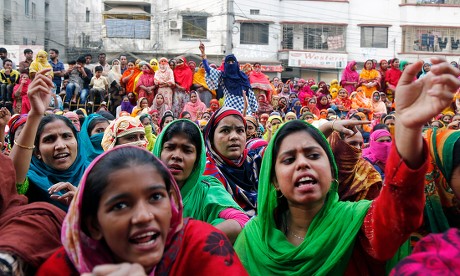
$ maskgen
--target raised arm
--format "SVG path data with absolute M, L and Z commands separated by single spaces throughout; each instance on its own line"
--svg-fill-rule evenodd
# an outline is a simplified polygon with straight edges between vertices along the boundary
M 422 128 L 424 124 L 450 104 L 455 92 L 460 86 L 460 81 L 457 77 L 460 71 L 442 59 L 436 58 L 432 59 L 434 71 L 425 77 L 413 82 L 413 79 L 424 63 L 420 61 L 406 68 L 396 89 L 396 103 L 397 117 L 395 129 L 395 140 L 389 155 L 385 171 L 385 184 L 379 196 L 372 204 L 363 224 L 363 231 L 366 238 L 362 243 L 370 255 L 381 260 L 386 260 L 392 257 L 400 245 L 408 239 L 409 235 L 419 227 L 422 221 L 425 197 L 424 192 L 424 180 L 428 162 L 428 149 L 422 137 Z
M 31 158 L 34 150 L 34 142 L 38 126 L 50 102 L 51 96 L 51 90 L 53 86 L 52 80 L 44 75 L 52 69 L 46 69 L 37 73 L 34 79 L 30 84 L 28 90 L 28 95 L 31 107 L 27 120 L 21 133 L 16 141 L 14 141 L 14 145 L 12 150 L 10 156 L 13 161 L 16 172 L 16 183 L 24 183 L 29 167 Z
M 395 125 L 395 141 L 398 152 L 407 165 L 412 168 L 419 168 L 423 163 L 423 146 L 422 129 L 425 123 L 438 114 L 451 103 L 454 95 L 460 86 L 460 81 L 457 77 L 460 75 L 460 71 L 449 64 L 446 60 L 439 58 L 431 58 L 432 65 L 431 70 L 424 78 L 414 81 L 413 80 L 416 75 L 421 69 L 423 65 L 423 61 L 419 61 L 407 67 L 404 71 L 399 81 L 396 91 L 395 103 L 398 118 Z

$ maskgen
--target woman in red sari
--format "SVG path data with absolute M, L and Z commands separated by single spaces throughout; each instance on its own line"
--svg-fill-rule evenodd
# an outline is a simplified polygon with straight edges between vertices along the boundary
M 176 62 L 176 66 L 173 71 L 174 73 L 174 78 L 176 85 L 174 92 L 172 107 L 172 110 L 175 116 L 178 117 L 182 111 L 184 107 L 186 102 L 188 102 L 190 98 L 189 94 L 190 88 L 193 83 L 193 73 L 187 63 L 185 57 L 179 57 Z
M 141 68 L 142 70 L 142 74 L 139 78 L 137 85 L 136 90 L 139 94 L 139 98 L 145 97 L 148 101 L 149 106 L 151 106 L 153 102 L 155 95 L 155 91 L 156 87 L 154 81 L 154 77 L 155 73 L 151 66 L 147 62 L 143 63 Z
M 386 90 L 388 100 L 393 101 L 394 99 L 394 92 L 398 83 L 399 80 L 402 74 L 402 72 L 399 67 L 399 59 L 395 58 L 395 59 L 391 60 L 390 64 L 391 68 L 386 72 L 385 79 L 386 79 L 387 91 Z

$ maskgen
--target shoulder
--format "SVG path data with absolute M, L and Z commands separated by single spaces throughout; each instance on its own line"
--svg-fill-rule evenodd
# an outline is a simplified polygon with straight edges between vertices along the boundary
M 230 275 L 247 275 L 247 274 L 234 250 L 232 245 L 224 233 L 209 224 L 196 220 L 190 219 L 185 230 L 184 239 L 178 258 L 180 266 L 179 270 L 181 270 L 188 274 L 212 274 L 225 272 Z M 179 259 L 186 258 L 183 260 Z
M 65 251 L 64 247 L 61 247 L 43 263 L 37 272 L 37 276 L 46 275 L 79 275 L 79 274 L 74 267 L 67 255 Z

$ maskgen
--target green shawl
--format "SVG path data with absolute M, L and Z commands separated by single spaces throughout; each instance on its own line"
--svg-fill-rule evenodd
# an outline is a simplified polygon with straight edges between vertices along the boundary
M 183 217 L 189 217 L 215 225 L 224 221 L 224 219 L 218 217 L 221 211 L 231 208 L 243 211 L 223 186 L 215 177 L 203 175 L 206 163 L 206 156 L 204 140 L 201 134 L 200 136 L 202 147 L 201 152 L 197 153 L 198 163 L 185 183 L 180 190 L 183 201 Z M 153 151 L 154 155 L 160 158 L 162 149 L 164 142 L 164 135 L 170 127 L 178 123 L 184 122 L 188 122 L 192 124 L 201 132 L 196 124 L 188 120 L 176 120 L 167 125 L 161 132 L 157 138 Z
M 276 190 L 271 182 L 270 172 L 275 169 L 271 167 L 273 157 L 274 141 L 282 129 L 292 122 L 288 122 L 279 129 L 271 140 L 265 152 L 262 163 L 261 172 L 259 181 L 258 202 L 258 215 L 248 223 L 240 234 L 235 244 L 235 249 L 244 266 L 251 275 L 280 275 L 284 274 L 297 275 L 343 275 L 348 265 L 357 235 L 372 201 L 363 200 L 356 202 L 340 202 L 337 191 L 338 187 L 335 180 L 332 184 L 323 207 L 316 215 L 309 228 L 304 241 L 297 247 L 290 243 L 283 232 L 276 228 L 274 213 L 278 203 Z M 305 122 L 305 128 L 312 128 L 319 133 L 324 140 L 326 139 L 319 130 Z M 335 161 L 331 159 L 334 170 L 333 176 L 337 179 L 337 168 Z M 328 146 L 329 156 L 333 156 L 330 148 Z

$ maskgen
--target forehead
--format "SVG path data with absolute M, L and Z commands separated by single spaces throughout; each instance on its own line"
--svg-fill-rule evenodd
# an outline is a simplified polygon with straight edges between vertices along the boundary
M 281 153 L 287 151 L 297 150 L 302 149 L 308 147 L 317 147 L 321 149 L 324 153 L 324 150 L 318 142 L 314 139 L 312 135 L 305 130 L 306 131 L 297 131 L 293 133 L 287 135 L 281 143 L 279 148 L 279 152 Z
M 67 126 L 65 122 L 59 119 L 56 120 L 47 124 L 43 127 L 43 129 L 41 137 L 43 137 L 43 136 L 55 133 L 72 132 L 71 128 L 68 126 Z
M 232 126 L 236 126 L 240 127 L 240 126 L 244 127 L 244 123 L 243 123 L 242 119 L 237 116 L 233 115 L 229 115 L 231 116 L 227 116 L 224 118 L 218 123 L 217 128 Z

